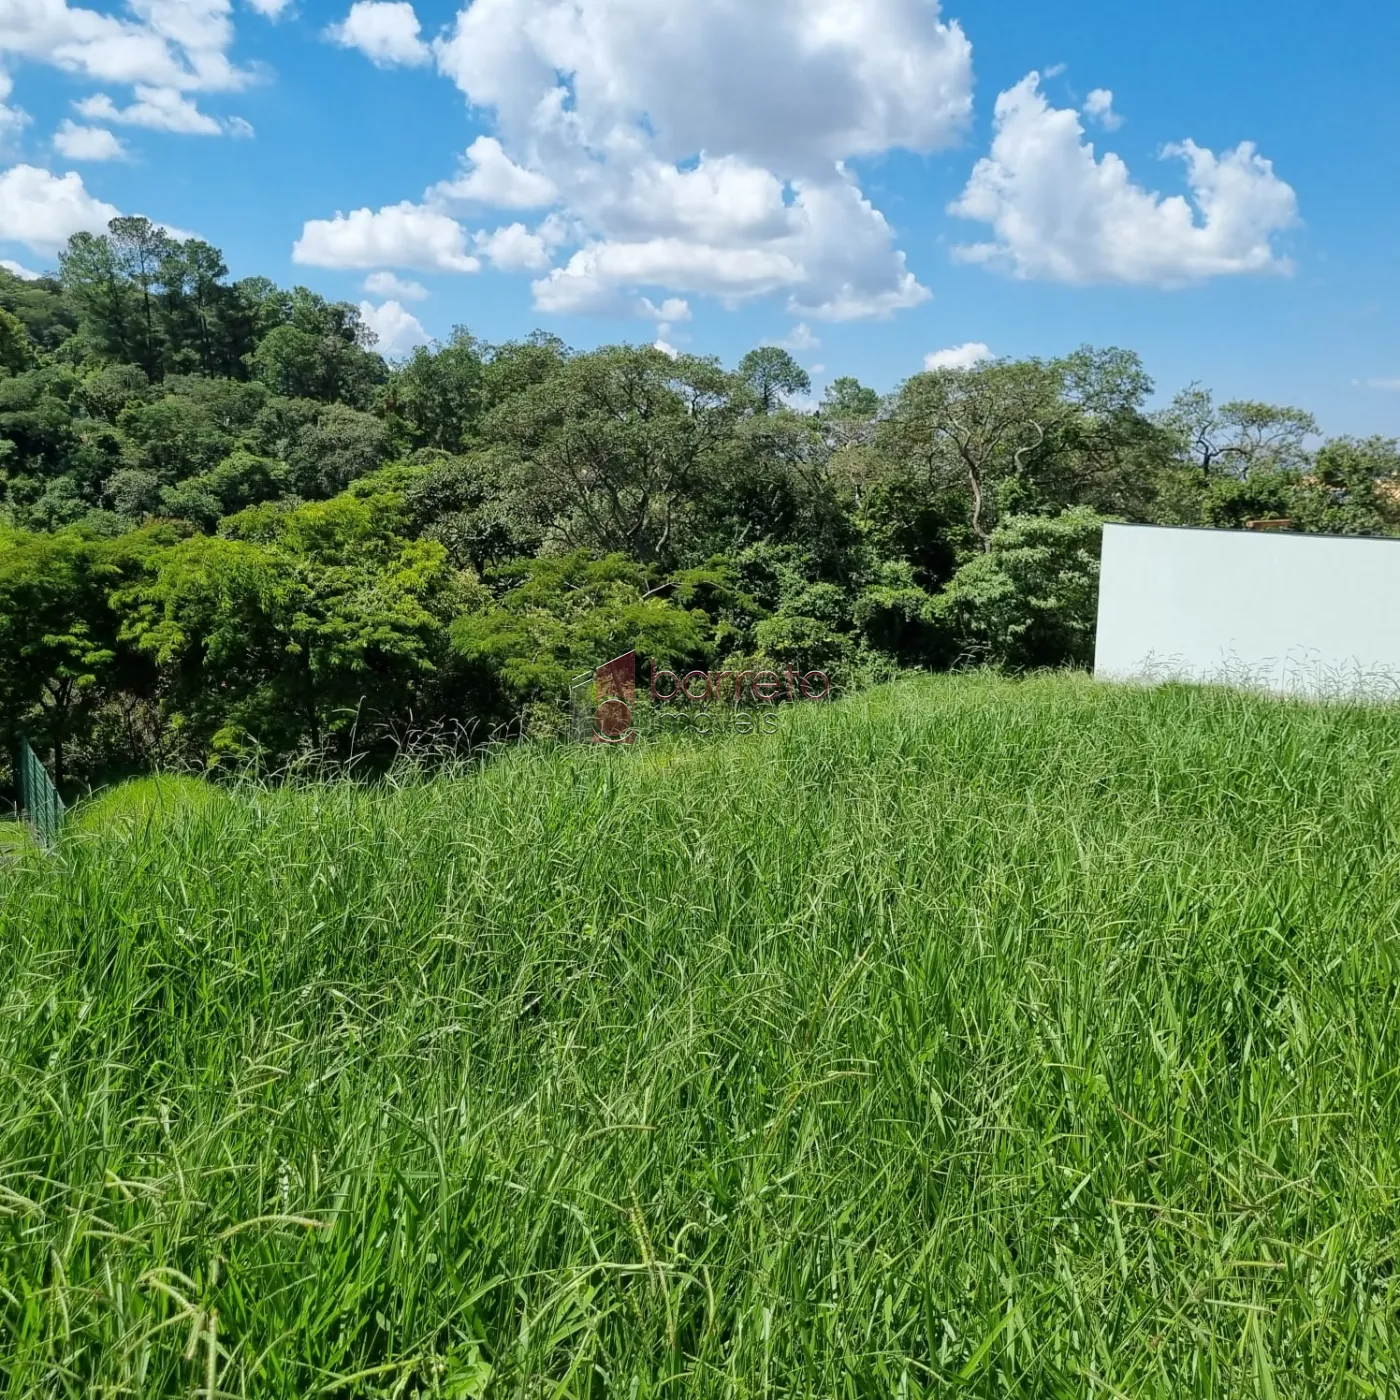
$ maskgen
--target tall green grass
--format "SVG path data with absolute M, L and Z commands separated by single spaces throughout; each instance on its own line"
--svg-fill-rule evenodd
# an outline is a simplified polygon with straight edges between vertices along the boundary
M 21 855 L 32 847 L 33 835 L 26 821 L 18 817 L 6 813 L 0 815 L 0 863 L 13 856 Z
M 619 750 L 516 751 L 469 775 L 372 791 L 342 783 L 115 805 L 121 820 L 77 821 L 54 858 L 27 854 L 0 872 L 0 1376 L 21 1396 L 469 1397 L 1378 1396 L 1400 1394 L 1400 1014 L 1399 712 L 1285 703 L 1185 688 L 1105 689 L 1076 678 L 908 682 L 830 707 L 790 708 L 777 736 Z

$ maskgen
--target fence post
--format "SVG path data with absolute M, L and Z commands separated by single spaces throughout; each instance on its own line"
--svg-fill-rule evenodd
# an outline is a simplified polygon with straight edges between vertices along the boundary
M 42 846 L 48 849 L 56 844 L 65 811 L 63 802 L 43 765 L 25 737 L 21 735 L 18 740 L 16 771 L 21 805 L 27 814 L 36 837 Z

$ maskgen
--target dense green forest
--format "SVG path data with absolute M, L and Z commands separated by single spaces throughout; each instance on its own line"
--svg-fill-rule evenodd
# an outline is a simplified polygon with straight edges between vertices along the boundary
M 571 676 L 631 646 L 673 665 L 769 661 L 825 667 L 847 689 L 911 666 L 938 670 L 972 658 L 1015 667 L 1083 662 L 1091 655 L 1099 530 L 1104 518 L 1235 527 L 1265 517 L 1317 532 L 1392 533 L 1400 529 L 1400 455 L 1391 439 L 1323 441 L 1305 410 L 1248 402 L 1218 404 L 1197 384 L 1151 413 L 1152 383 L 1132 351 L 1083 347 L 1056 360 L 1006 361 L 914 374 L 887 398 L 847 377 L 811 404 L 809 377 L 784 349 L 760 347 L 729 371 L 715 360 L 626 345 L 577 354 L 549 334 L 491 346 L 460 327 L 448 341 L 387 364 L 355 307 L 257 277 L 231 281 L 219 250 L 197 240 L 177 242 L 142 218 L 71 239 L 55 276 L 23 281 L 0 269 L 0 725 L 27 733 L 67 789 L 157 764 L 282 763 L 296 755 L 388 754 L 408 736 L 557 726 Z

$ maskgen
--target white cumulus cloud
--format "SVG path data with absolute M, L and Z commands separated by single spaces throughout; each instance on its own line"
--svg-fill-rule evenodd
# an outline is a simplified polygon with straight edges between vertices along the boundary
M 409 0 L 355 0 L 344 20 L 329 27 L 325 35 L 340 46 L 358 50 L 380 67 L 421 65 L 430 61 L 431 53 L 421 36 L 420 22 Z
M 621 179 L 617 198 L 596 203 L 582 219 L 584 227 L 603 227 L 609 236 L 590 238 L 567 261 L 534 284 L 536 308 L 549 312 L 594 312 L 616 314 L 644 288 L 713 296 L 730 306 L 777 292 L 786 292 L 793 315 L 837 321 L 884 316 L 927 299 L 928 293 L 909 271 L 884 218 L 842 172 L 822 181 L 796 183 L 786 199 L 777 180 L 738 161 L 702 161 L 692 169 L 636 166 Z
M 20 133 L 30 122 L 29 115 L 20 107 L 8 104 L 8 100 L 13 90 L 13 80 L 5 70 L 0 69 L 0 154 L 16 144 Z
M 805 351 L 820 348 L 822 342 L 805 322 L 799 322 L 794 326 L 790 335 L 784 340 L 779 342 L 782 347 L 790 350 Z
M 377 306 L 367 301 L 359 303 L 360 318 L 377 336 L 376 350 L 390 358 L 403 355 L 419 345 L 427 344 L 431 338 L 417 318 L 399 302 L 391 299 Z
M 787 299 L 790 314 L 835 322 L 884 317 L 927 301 L 930 295 L 908 268 L 905 254 L 894 247 L 894 234 L 884 216 L 843 172 L 842 177 L 825 183 L 797 184 L 792 209 L 791 247 L 803 266 L 807 276 Z
M 555 238 L 538 228 L 555 265 L 533 285 L 540 310 L 634 312 L 641 296 L 712 295 L 729 304 L 780 293 L 802 318 L 839 320 L 886 315 L 926 299 L 884 215 L 864 196 L 848 161 L 897 148 L 928 152 L 959 140 L 971 113 L 971 46 L 957 23 L 943 19 L 936 0 L 770 0 L 758 6 L 728 0 L 537 0 L 471 0 L 432 47 L 438 66 L 494 126 L 469 146 L 460 172 L 427 190 L 424 204 L 452 214 L 459 205 L 503 210 L 556 209 Z M 515 266 L 534 267 L 541 251 L 515 233 Z
M 0 154 L 17 146 L 19 134 L 31 122 L 28 114 L 22 109 L 0 103 Z
M 484 254 L 497 269 L 511 271 L 531 271 L 546 268 L 550 261 L 550 248 L 545 238 L 538 233 L 529 231 L 522 223 L 516 222 L 490 232 L 482 231 L 475 234 L 473 241 L 478 250 Z
M 507 156 L 500 142 L 491 136 L 477 137 L 467 149 L 461 173 L 454 179 L 440 182 L 428 192 L 428 198 L 448 204 L 459 202 L 516 210 L 543 208 L 555 202 L 559 191 L 547 176 L 518 165 Z
M 1083 108 L 1085 115 L 1096 121 L 1108 131 L 1118 130 L 1123 124 L 1123 118 L 1113 109 L 1113 94 L 1111 90 L 1099 88 L 1091 91 L 1086 97 Z
M 377 271 L 367 276 L 364 282 L 364 290 L 371 295 L 402 301 L 407 300 L 425 300 L 429 294 L 427 288 L 415 281 L 401 279 L 391 272 L 385 271 Z
M 366 207 L 328 219 L 307 221 L 293 249 L 293 260 L 302 264 L 333 268 L 372 268 L 395 267 L 468 273 L 479 271 L 481 261 L 467 252 L 465 231 L 458 222 L 442 213 L 407 201 L 375 211 Z
M 0 259 L 0 267 L 22 280 L 30 281 L 39 279 L 42 274 L 31 270 L 17 262 L 9 259 Z
M 496 108 L 509 145 L 538 134 L 555 113 L 575 127 L 583 144 L 602 149 L 620 133 L 646 131 L 662 159 L 685 160 L 702 150 L 747 156 L 763 164 L 790 169 L 903 146 L 928 151 L 958 136 L 971 112 L 971 46 L 956 23 L 943 23 L 935 0 L 771 0 L 761 5 L 738 5 L 726 0 L 674 0 L 660 12 L 653 0 L 478 0 L 461 10 L 451 31 L 436 45 L 439 64 L 476 106 Z
M 639 313 L 657 321 L 659 326 L 669 326 L 674 323 L 690 321 L 692 312 L 689 304 L 684 298 L 667 298 L 659 304 L 655 303 L 649 298 L 642 297 L 638 306 Z
M 1172 286 L 1221 275 L 1289 272 L 1292 266 L 1274 247 L 1274 237 L 1297 221 L 1297 196 L 1248 141 L 1219 156 L 1189 140 L 1165 148 L 1164 154 L 1184 161 L 1191 197 L 1156 195 L 1133 181 L 1123 160 L 1112 152 L 1097 157 L 1076 111 L 1052 108 L 1041 93 L 1035 72 L 997 98 L 992 153 L 977 162 L 964 192 L 949 208 L 956 215 L 991 225 L 993 240 L 957 249 L 962 260 L 992 265 L 1020 277 L 1075 283 L 1121 282 Z
M 182 134 L 217 135 L 224 130 L 219 121 L 198 109 L 194 102 L 175 89 L 138 85 L 135 89 L 137 101 L 121 109 L 106 93 L 95 94 L 74 104 L 79 113 L 90 120 L 124 124 Z
M 924 360 L 924 369 L 930 371 L 949 369 L 958 370 L 969 369 L 981 363 L 996 358 L 989 346 L 981 342 L 968 342 L 958 346 L 946 348 L 927 354 Z
M 764 248 L 722 248 L 699 242 L 660 238 L 636 243 L 596 242 L 576 251 L 565 266 L 556 268 L 533 284 L 536 309 L 552 313 L 595 312 L 605 314 L 624 314 L 633 307 L 633 298 L 623 289 L 634 286 L 660 286 L 716 296 L 735 302 L 800 281 L 803 269 L 780 251 Z
M 53 253 L 62 247 L 73 233 L 81 231 L 104 232 L 109 221 L 121 213 L 116 207 L 90 195 L 77 171 L 58 176 L 45 169 L 21 163 L 0 173 L 0 241 L 18 242 L 40 253 Z
M 227 55 L 234 39 L 230 0 L 128 0 L 129 19 L 62 0 L 0 0 L 0 54 L 43 63 L 94 81 L 173 88 L 184 91 L 223 91 L 244 87 L 252 75 L 234 66 Z
M 251 8 L 268 18 L 275 21 L 281 17 L 290 4 L 292 0 L 245 0 Z
M 74 160 L 98 162 L 124 159 L 128 154 L 121 140 L 105 128 L 79 125 L 65 118 L 60 124 L 54 135 L 53 142 L 55 149 L 66 158 Z

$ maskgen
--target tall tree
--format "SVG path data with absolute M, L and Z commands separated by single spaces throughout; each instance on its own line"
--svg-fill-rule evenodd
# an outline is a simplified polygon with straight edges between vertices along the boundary
M 65 294 L 62 283 L 50 275 L 24 280 L 0 266 L 0 307 L 17 317 L 36 346 L 46 351 L 55 350 L 74 333 L 79 324 L 76 308 Z
M 841 420 L 872 420 L 880 408 L 880 397 L 876 390 L 863 385 L 857 378 L 844 376 L 835 379 L 829 383 L 823 395 L 820 411 L 824 417 Z
M 51 751 L 55 783 L 65 783 L 67 745 L 84 727 L 84 720 L 101 692 L 102 681 L 114 658 L 114 620 L 108 608 L 98 554 L 92 544 L 69 535 L 24 534 L 0 527 L 0 716 L 10 738 L 17 728 L 26 728 L 37 744 Z
M 674 360 L 650 346 L 607 348 L 572 358 L 547 378 L 506 401 L 489 416 L 484 431 L 513 463 L 512 479 L 524 506 L 560 543 L 652 561 L 670 558 L 677 545 L 676 536 L 714 469 L 742 408 L 733 392 L 733 380 L 714 362 L 684 355 Z
M 456 327 L 447 345 L 416 348 L 404 363 L 392 372 L 383 398 L 383 410 L 402 422 L 414 447 L 430 447 L 454 453 L 462 451 L 468 434 L 483 410 L 485 382 L 483 347 L 464 327 Z
M 33 366 L 36 356 L 36 348 L 30 339 L 22 321 L 16 316 L 0 307 L 0 373 L 15 374 Z
M 145 578 L 116 598 L 128 636 L 165 671 L 169 709 L 213 757 L 256 749 L 282 755 L 307 740 L 316 748 L 353 724 L 358 712 L 388 718 L 408 714 L 446 652 L 446 625 L 465 599 L 438 543 L 402 540 L 385 527 L 386 514 L 371 501 L 344 497 L 263 518 L 257 540 L 198 536 L 167 550 L 154 561 Z
M 181 243 L 171 242 L 159 268 L 159 281 L 163 292 L 162 323 L 175 366 L 183 368 L 182 361 L 189 360 L 206 375 L 216 374 L 221 368 L 218 341 L 220 308 L 227 300 L 230 290 L 224 283 L 228 270 L 218 249 L 198 239 L 191 239 Z
M 1309 471 L 1298 480 L 1290 493 L 1289 512 L 1298 528 L 1325 533 L 1379 535 L 1400 533 L 1400 446 L 1395 439 L 1342 437 L 1327 441 L 1316 454 Z
M 572 352 L 560 338 L 542 331 L 534 331 L 523 340 L 493 346 L 487 356 L 483 376 L 483 406 L 488 411 L 518 394 L 542 383 L 558 371 L 572 357 Z
M 157 307 L 153 292 L 159 284 L 162 266 L 173 250 L 173 242 L 168 234 L 143 216 L 121 216 L 109 223 L 109 235 L 117 267 L 137 294 L 139 310 L 136 360 L 154 382 L 164 376 L 164 362 L 162 339 L 157 328 Z
M 373 332 L 364 324 L 356 307 L 346 303 L 332 303 L 300 286 L 291 293 L 288 320 L 269 329 L 248 358 L 255 376 L 278 395 L 315 399 L 325 403 L 339 401 L 355 408 L 368 409 L 378 387 L 389 377 L 385 362 L 370 348 L 374 342 Z
M 1158 422 L 1173 436 L 1180 454 L 1194 461 L 1206 477 L 1227 476 L 1243 478 L 1258 470 L 1299 471 L 1307 464 L 1307 439 L 1318 434 L 1318 426 L 1312 414 L 1297 408 L 1241 400 L 1231 401 L 1217 407 L 1210 391 L 1195 383 L 1178 393 L 1170 406 L 1159 415 Z
M 132 294 L 112 240 L 105 235 L 81 232 L 72 236 L 60 256 L 60 279 L 65 292 L 75 306 L 85 337 L 101 356 L 123 362 L 132 362 L 136 357 L 138 334 L 135 324 Z
M 1028 456 L 1040 448 L 1062 413 L 1063 368 L 1037 360 L 988 362 L 969 369 L 944 369 L 918 374 L 903 385 L 881 437 L 887 450 L 916 466 L 931 489 L 944 489 L 959 481 L 966 483 L 970 499 L 972 531 L 984 551 L 989 549 L 997 511 L 995 484 L 1023 473 Z
M 758 411 L 765 414 L 770 413 L 781 407 L 785 396 L 809 393 L 811 386 L 810 377 L 787 351 L 779 347 L 765 346 L 750 351 L 740 361 L 737 372 L 752 393 Z
M 855 377 L 843 376 L 833 380 L 826 388 L 816 417 L 827 446 L 842 459 L 836 470 L 854 490 L 857 501 L 869 474 L 871 451 L 875 438 L 881 398 L 877 391 L 862 384 Z
M 1164 475 L 1174 467 L 1170 436 L 1143 411 L 1154 386 L 1136 353 L 1114 347 L 1103 349 L 1085 346 L 1056 362 L 1064 376 L 1061 394 L 1063 410 L 1047 428 L 1047 448 L 1035 456 L 1033 484 L 1046 507 L 1087 505 L 1098 511 L 1138 520 L 1150 520 L 1159 505 Z

